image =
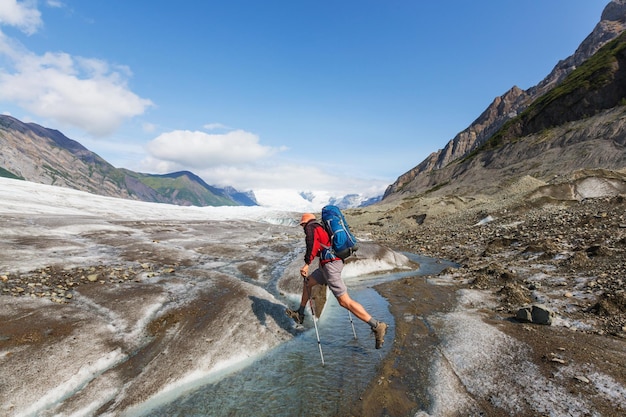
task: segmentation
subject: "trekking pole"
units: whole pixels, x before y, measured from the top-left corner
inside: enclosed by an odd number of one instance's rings
[[[309,304],[311,309],[317,340],[319,350],[322,364],[323,366],[325,365],[324,360],[319,333],[317,325],[317,320],[315,311],[313,301],[310,290],[306,282],[305,281],[305,286],[306,286],[309,298]]]
[[[357,339],[357,335],[355,329],[351,313],[348,309],[348,311],[349,319],[351,324],[355,340]]]

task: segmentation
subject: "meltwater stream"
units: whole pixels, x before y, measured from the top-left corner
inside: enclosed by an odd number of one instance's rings
[[[405,277],[435,274],[451,264],[416,255],[405,254],[420,264],[420,270],[350,279],[348,285],[351,297],[358,301],[375,317],[389,323],[385,346],[379,350],[374,349],[374,338],[368,325],[353,317],[357,338],[355,339],[347,310],[340,307],[332,295],[328,299],[325,311],[318,325],[325,365],[322,366],[315,332],[309,310],[305,324],[305,330],[298,336],[241,369],[192,391],[183,393],[164,405],[146,405],[136,410],[135,416],[251,416],[330,416],[347,414],[353,401],[357,399],[375,375],[379,363],[392,347],[395,333],[394,320],[388,309],[388,303],[370,286]]]

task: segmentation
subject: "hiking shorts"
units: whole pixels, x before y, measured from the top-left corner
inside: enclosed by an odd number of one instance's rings
[[[337,298],[347,293],[347,287],[342,279],[341,274],[344,264],[340,259],[323,264],[313,272],[309,277],[312,278],[320,284],[327,284],[334,296]]]

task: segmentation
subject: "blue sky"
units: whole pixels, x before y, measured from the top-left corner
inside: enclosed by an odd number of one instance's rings
[[[339,193],[381,193],[388,185],[466,128],[493,100],[515,85],[525,90],[541,81],[561,59],[567,58],[595,27],[608,0],[445,1],[395,0],[297,1],[251,0],[205,1],[51,0],[28,1],[0,0],[0,112],[64,132],[116,166],[155,174],[187,169],[199,175],[209,184],[246,190],[273,189]]]

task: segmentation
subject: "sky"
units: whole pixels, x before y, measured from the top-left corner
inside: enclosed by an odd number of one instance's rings
[[[515,85],[525,90],[541,81],[561,59],[569,57],[598,23],[608,0],[443,1],[391,0],[300,1],[270,0],[189,1],[135,0],[0,0],[0,112],[62,132],[118,167],[157,174],[188,169],[213,186],[233,186],[240,191],[287,190],[376,195],[471,124],[493,100]]]

